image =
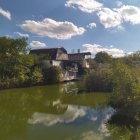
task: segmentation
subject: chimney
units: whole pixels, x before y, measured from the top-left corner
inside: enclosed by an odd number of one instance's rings
[[[78,49],[77,52],[80,53],[80,49]]]

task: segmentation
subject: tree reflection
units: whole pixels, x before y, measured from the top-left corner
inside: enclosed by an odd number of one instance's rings
[[[140,126],[139,122],[134,121],[134,119],[132,118],[128,118],[130,117],[120,114],[116,114],[118,113],[114,114],[111,118],[108,123],[108,128],[113,138],[113,140],[139,140],[140,138]]]
[[[5,90],[0,92],[0,136],[3,140],[14,137],[22,137],[27,133],[28,121],[32,116],[34,112],[43,112],[53,114],[63,114],[67,109],[67,105],[62,105],[61,102],[56,101],[60,98],[59,97],[58,88],[51,89],[51,91],[50,93],[50,89],[43,88],[39,88],[35,87],[37,88],[21,89],[23,90],[18,89],[10,90]],[[50,95],[53,94],[54,91],[54,95]]]
[[[93,94],[79,94],[81,95],[73,94],[67,94],[63,92],[65,87],[66,88],[65,84],[61,84],[59,85],[54,85],[43,87],[37,87],[21,89],[6,90],[0,91],[0,137],[4,140],[9,140],[16,139],[20,140],[27,139],[30,127],[29,120],[32,120],[36,115],[34,117],[34,114],[38,113],[37,116],[41,114],[41,115],[46,113],[45,118],[54,116],[54,120],[60,116],[62,116],[62,118],[60,117],[60,121],[62,121],[64,115],[66,119],[71,120],[72,117],[74,121],[75,120],[76,116],[82,116],[81,114],[80,105],[83,109],[83,105],[90,109],[86,111],[91,114],[86,115],[88,120],[83,122],[84,127],[86,124],[88,126],[87,122],[89,122],[89,116],[91,115],[92,121],[95,121],[96,117],[95,114],[98,113],[99,106],[103,106],[101,107],[104,111],[104,108],[107,104],[108,95],[103,93]],[[97,120],[97,123],[102,117],[102,111],[100,112],[99,110],[99,116]],[[67,108],[71,106],[68,105],[74,105],[78,106],[75,109],[71,108]],[[91,108],[97,109],[97,111],[89,111],[92,110]],[[80,122],[86,118],[81,117],[81,121],[78,122]],[[70,84],[70,89],[68,85],[68,90],[71,89],[71,85]],[[85,126],[85,131],[87,128]],[[83,128],[83,127],[82,127],[81,132]],[[79,117],[78,118],[79,121]]]

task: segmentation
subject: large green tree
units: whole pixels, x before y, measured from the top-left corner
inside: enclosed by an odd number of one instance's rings
[[[27,44],[26,39],[22,38],[23,39],[14,39],[3,37],[1,37],[0,40],[0,78],[2,79],[9,78],[13,78],[11,77],[17,76],[18,72],[19,72],[18,70],[20,69],[19,64],[23,62],[20,61],[22,61],[23,55],[27,54],[26,53],[26,48]]]
[[[25,38],[15,39],[3,37],[1,37],[0,40],[0,87],[2,88],[11,87],[17,85],[21,85],[29,81],[31,70],[32,72],[32,67],[34,66],[37,61],[37,57],[36,56],[28,55],[27,52],[26,47],[27,49],[27,41]]]
[[[109,54],[108,56],[108,53],[104,52],[100,52],[96,54],[94,59],[96,62],[97,63],[107,63],[111,62],[112,58]]]

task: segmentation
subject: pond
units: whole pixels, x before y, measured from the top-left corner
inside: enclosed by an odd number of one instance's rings
[[[127,139],[130,133],[127,129],[123,128],[119,128],[115,126],[110,126],[107,122],[114,113],[114,109],[107,105],[110,93],[86,93],[78,94],[74,91],[76,90],[75,83],[65,83],[65,84],[45,86],[27,88],[17,89],[4,90],[0,91],[0,139],[3,140],[110,140]]]

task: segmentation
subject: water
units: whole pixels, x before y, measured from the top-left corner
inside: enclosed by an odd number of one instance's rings
[[[77,88],[73,86],[73,82],[68,84],[55,85],[39,87],[35,87],[20,89],[16,89],[6,90],[0,91],[0,140],[114,140],[114,139],[118,140],[122,138],[124,140],[129,137],[130,133],[127,129],[108,125],[107,122],[114,113],[114,109],[108,106],[107,105],[109,95],[110,94],[106,93],[76,94],[75,89]]]

